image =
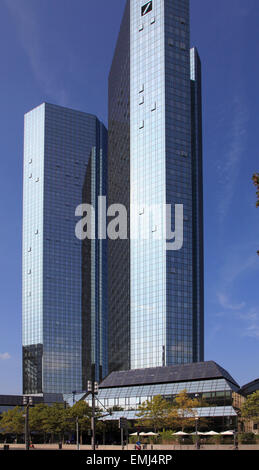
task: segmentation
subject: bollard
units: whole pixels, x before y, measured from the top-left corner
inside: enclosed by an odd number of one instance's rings
[[[59,450],[62,450],[62,443],[59,443]]]

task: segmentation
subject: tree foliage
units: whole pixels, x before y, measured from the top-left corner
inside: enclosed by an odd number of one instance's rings
[[[11,434],[20,435],[24,433],[25,423],[25,419],[23,409],[19,407],[15,407],[15,408],[9,410],[5,412],[3,412],[1,422],[0,421],[1,430],[5,432],[6,433]]]
[[[64,406],[61,404],[54,404],[54,405],[47,407],[46,408],[44,414],[43,412],[42,430],[46,433],[50,434],[53,436],[56,434],[63,434],[66,429],[65,414]]]
[[[31,408],[30,407],[29,414],[30,430],[35,432],[44,433],[45,433],[45,424],[48,418],[48,409],[47,405],[42,403],[43,404],[38,404]]]
[[[72,407],[65,408],[63,404],[58,403],[50,406],[43,403],[35,405],[29,409],[29,426],[30,432],[46,436],[51,436],[52,441],[54,440],[54,436],[59,436],[59,439],[63,438],[66,433],[75,434],[76,428],[76,420],[78,417],[78,423],[81,436],[83,432],[87,432],[90,427],[91,408],[85,401],[79,401]],[[0,426],[1,432],[7,434],[13,434],[20,435],[24,433],[25,423],[25,411],[21,408],[17,407],[4,413],[3,413]]]
[[[62,404],[54,404],[51,406],[42,403],[34,406],[29,409],[29,424],[30,432],[44,436],[44,440],[51,438],[53,442],[55,437],[64,440],[66,434],[75,436],[77,420],[79,429],[81,443],[82,441],[83,433],[88,433],[91,427],[91,420],[92,410],[88,403],[84,401],[79,401],[71,407],[66,407]],[[196,407],[206,406],[205,402],[189,397],[186,390],[182,390],[173,400],[168,400],[161,396],[156,396],[140,405],[137,414],[138,418],[137,425],[150,428],[157,432],[166,428],[181,429],[183,430],[195,426],[195,419],[197,415]],[[3,414],[0,426],[2,433],[9,433],[19,435],[24,434],[25,416],[25,411],[21,408],[17,407]],[[103,414],[100,409],[96,408],[96,431],[99,435],[104,432],[112,429],[117,430],[117,423],[105,423],[99,419]]]
[[[65,432],[70,432],[69,423],[67,420],[68,414],[68,410],[65,409],[63,404],[58,403],[51,406],[42,403],[36,405],[29,410],[29,423],[30,431],[41,434],[45,435],[51,435],[52,441],[53,441],[55,435],[63,436]]]
[[[78,417],[78,421],[81,432],[85,432],[89,430],[91,427],[91,416],[92,412],[91,408],[87,402],[83,401],[78,401],[78,402],[74,404],[72,408],[68,412],[70,420],[71,423],[75,422]]]
[[[255,423],[259,423],[259,391],[256,391],[256,392],[249,396],[242,406],[241,409],[241,415],[243,418],[251,420],[255,422]]]
[[[173,403],[168,416],[168,421],[171,427],[176,429],[180,428],[183,432],[187,427],[195,427],[195,420],[197,417],[197,412],[196,408],[200,406],[199,400],[195,398],[193,399],[189,397],[186,390],[183,390],[176,396]]]
[[[182,390],[175,398],[172,402],[165,399],[161,396],[156,396],[140,405],[138,409],[138,414],[139,418],[137,425],[152,428],[157,432],[158,431],[165,428],[182,429],[182,431],[187,428],[195,427],[195,423],[197,416],[197,407],[206,406],[206,403],[195,398],[193,399],[189,396],[186,390]],[[205,420],[202,420],[202,424],[205,424]],[[199,418],[199,422],[201,425],[201,421]]]
[[[146,401],[139,406],[137,416],[140,418],[137,423],[138,426],[143,426],[153,428],[155,432],[159,431],[165,427],[170,406],[169,402],[165,400],[162,396],[158,395],[153,397],[150,401]]]

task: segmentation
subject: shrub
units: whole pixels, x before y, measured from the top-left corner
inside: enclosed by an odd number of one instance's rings
[[[213,445],[220,445],[222,442],[222,437],[220,436],[212,436],[208,438],[206,438],[206,444]]]
[[[175,444],[173,443],[177,442],[177,437],[173,436],[172,433],[173,435],[172,431],[168,430],[167,431],[163,430],[160,434],[159,438],[159,442],[161,442],[161,444]]]
[[[256,444],[256,438],[254,434],[252,433],[243,433],[239,435],[239,442],[242,444]]]

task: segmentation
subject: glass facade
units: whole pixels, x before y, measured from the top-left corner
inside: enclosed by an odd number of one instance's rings
[[[23,396],[19,395],[0,395],[0,417],[3,412],[8,411],[16,407],[20,407],[20,408],[24,407],[23,400]],[[41,394],[43,395],[33,396],[33,404],[36,405],[41,403],[45,403],[46,404],[51,405],[55,403],[64,403],[62,394],[45,395]]]
[[[128,0],[123,19],[109,77],[109,111],[108,180],[108,205],[117,204],[123,204],[127,211],[129,229],[130,211],[130,0]],[[108,240],[108,305],[109,319],[108,323],[109,361],[109,371],[129,369],[130,365],[130,249],[130,240],[116,239],[118,240]]]
[[[196,398],[200,404],[195,410],[199,417],[225,418],[210,422],[211,427],[217,426],[220,430],[224,430],[230,426],[236,425],[237,411],[240,407],[237,403],[238,397],[242,400],[240,386],[227,371],[213,361],[198,363],[193,363],[161,367],[113,372],[99,385],[98,402],[104,413],[103,420],[114,420],[124,417],[130,420],[138,419],[138,409],[141,404],[157,396],[161,396],[171,403],[179,393],[185,390],[190,398]],[[91,406],[91,394],[75,395],[75,400],[86,400]],[[73,396],[67,395],[63,398],[71,405]],[[108,409],[112,410],[112,414],[107,414]]]
[[[232,394],[232,386],[224,379],[219,379],[217,380],[211,380],[189,381],[177,383],[159,384],[146,385],[122,387],[108,388],[100,389],[98,396],[102,403],[109,408],[115,406],[120,406],[128,410],[128,409],[153,397],[160,395],[168,399],[172,398],[185,389],[190,396],[198,395],[212,405],[214,397],[215,401],[218,399],[222,405],[229,406],[232,404],[231,396]],[[223,404],[221,398],[224,397]]]
[[[230,427],[236,427],[237,423],[237,414],[233,407],[229,406],[230,407],[223,407],[220,406],[216,407],[196,408],[196,415],[200,418],[220,418],[220,430],[224,430]],[[113,412],[112,416],[107,416],[101,419],[104,421],[109,421],[118,420],[123,417],[130,421],[131,420],[139,420],[139,415],[138,417],[139,412],[132,410],[123,412],[123,416],[121,416],[122,412]],[[213,420],[213,428],[215,428],[215,420]]]
[[[151,399],[155,396],[161,396],[168,401],[172,401],[181,391],[186,390],[190,397],[206,402],[206,406],[196,407],[196,412],[199,417],[213,418],[222,417],[236,419],[237,413],[233,406],[234,397],[239,389],[224,378],[218,378],[220,379],[191,381],[160,384],[155,384],[107,388],[100,388],[98,395],[98,403],[102,405],[104,412],[115,407],[120,407],[122,411],[115,411],[109,416],[105,415],[104,420],[115,420],[124,417],[130,420],[134,420],[138,419],[138,406]],[[222,420],[221,424],[223,427],[227,425],[227,421]],[[89,395],[86,400],[91,406],[91,398]],[[71,398],[67,397],[68,401]]]
[[[99,210],[99,197],[107,195],[107,157],[106,153],[107,145],[107,134],[103,125],[100,130],[100,141],[102,144],[100,148],[93,147],[87,169],[83,192],[83,199],[84,203],[91,204],[95,211],[94,225],[95,239],[90,240],[87,238],[83,241],[82,254],[82,290],[83,298],[82,309],[83,313],[82,320],[82,330],[83,390],[87,389],[87,380],[100,381],[108,374],[108,346],[107,335],[108,331],[107,318],[107,240],[99,238],[99,226],[98,222]]]
[[[82,322],[86,315],[83,309],[82,293],[84,289],[82,282],[82,242],[75,237],[75,208],[82,203],[82,195],[89,158],[94,146],[99,157],[101,149],[106,153],[106,130],[95,116],[45,103],[25,115],[24,160],[23,234],[23,393],[69,393],[74,390],[82,390],[82,339],[83,335]],[[84,329],[89,326],[84,321]]]
[[[193,170],[192,171],[193,197],[193,244],[194,248],[193,253],[193,320],[194,342],[194,356],[197,361],[201,361],[204,356],[204,257],[203,242],[204,238],[203,229],[203,158],[202,135],[202,102],[201,79],[201,62],[196,48],[192,48],[190,53],[191,73],[191,105],[192,159]]]
[[[163,205],[166,201],[166,178],[165,155],[166,150],[165,131],[165,49],[164,32],[165,14],[163,1],[153,1],[153,10],[141,17],[140,1],[131,1],[131,117],[130,135],[131,139],[131,204],[136,208],[137,214],[132,214],[131,225],[131,231],[135,230],[135,224],[138,223],[140,235],[148,231],[147,240],[137,239],[131,240],[131,251],[130,255],[131,271],[131,368],[135,369],[163,365],[163,357],[166,340],[166,259],[165,240],[157,240],[157,232],[163,234],[163,226],[165,222],[158,213],[158,220],[148,220],[149,215],[148,208],[152,205]]]
[[[130,244],[121,256],[118,246],[114,256],[109,254],[114,269],[109,288],[109,312],[113,345],[110,349],[110,370],[126,369],[127,361],[112,360],[120,353],[122,337],[124,341],[123,350],[129,357],[129,367],[134,369],[202,361],[204,356],[203,337],[203,252],[201,95],[200,66],[196,53],[191,55],[197,74],[190,76],[190,45],[189,0],[154,0],[145,7],[146,3],[135,0],[128,0],[110,75],[109,165],[112,160],[114,170],[109,182],[109,189],[120,204],[126,197],[130,202]],[[175,204],[184,204],[184,237],[182,250],[176,251],[168,250],[166,244],[166,220],[163,208],[167,204],[171,204],[173,221]],[[121,274],[130,278],[129,286],[121,279]],[[121,306],[115,319],[114,305]],[[158,207],[157,211],[150,214],[149,207]],[[129,334],[123,334],[129,325]],[[124,291],[119,287],[122,280]],[[122,127],[124,117],[126,126]]]

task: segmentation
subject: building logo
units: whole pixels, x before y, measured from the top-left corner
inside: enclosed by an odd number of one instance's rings
[[[143,6],[142,5],[141,11],[141,15],[143,16],[152,11],[152,1],[149,2]]]

